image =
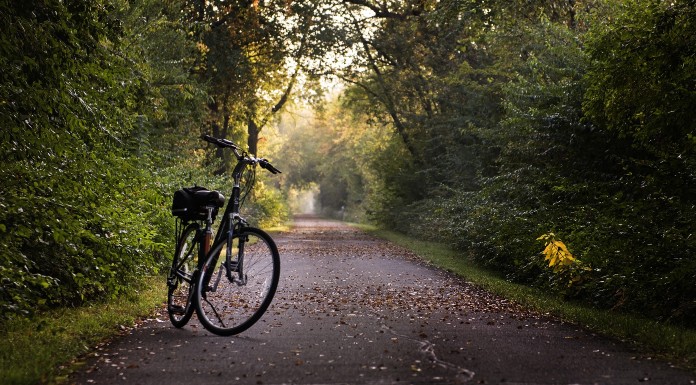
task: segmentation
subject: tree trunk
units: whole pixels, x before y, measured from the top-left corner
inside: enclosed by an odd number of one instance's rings
[[[248,129],[248,141],[247,141],[249,153],[253,156],[257,155],[259,135],[260,130],[254,119],[252,114],[250,114],[247,121]]]
[[[228,113],[224,112],[222,119],[222,125],[218,119],[218,113],[220,103],[214,99],[208,103],[208,105],[210,111],[212,136],[216,138],[227,138],[230,132],[229,125],[230,117]],[[214,172],[214,175],[221,175],[226,173],[229,169],[231,161],[231,152],[227,149],[216,147],[213,162],[217,161],[221,162],[219,166]],[[226,111],[224,104],[223,105],[223,112]]]

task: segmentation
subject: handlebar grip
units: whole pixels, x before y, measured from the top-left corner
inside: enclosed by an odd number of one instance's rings
[[[239,148],[238,147],[237,145],[230,141],[225,139],[221,139],[215,138],[207,134],[203,134],[200,139],[202,139],[209,143],[214,144],[219,147],[227,147],[235,149]]]
[[[266,169],[273,174],[278,174],[282,172],[276,168],[269,162],[265,159],[259,159],[259,164],[262,168]]]
[[[201,139],[205,140],[207,142],[214,144],[218,144],[218,140],[215,138],[214,138],[207,134],[203,134],[202,136],[201,134]]]

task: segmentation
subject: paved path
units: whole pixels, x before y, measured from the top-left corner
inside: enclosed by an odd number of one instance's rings
[[[71,378],[71,383],[86,384],[482,384],[695,384],[696,375],[644,357],[623,345],[533,313],[478,289],[461,280],[427,266],[404,250],[336,222],[301,217],[292,232],[276,236],[282,259],[281,283],[272,307],[257,325],[237,337],[217,337],[207,332],[194,320],[183,329],[173,329],[164,313],[95,351],[81,372]]]

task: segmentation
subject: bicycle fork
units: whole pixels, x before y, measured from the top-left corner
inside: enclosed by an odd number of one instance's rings
[[[239,286],[247,285],[247,276],[244,272],[244,251],[246,240],[243,236],[238,237],[237,261],[233,261],[231,256],[232,254],[232,230],[228,234],[227,250],[225,263],[226,265],[226,275],[228,280],[235,283]],[[237,278],[232,274],[235,272],[237,273]]]
[[[223,276],[223,268],[225,271],[225,278],[230,282],[234,283],[238,286],[243,286],[247,284],[247,276],[244,272],[243,268],[245,239],[239,237],[239,244],[237,250],[237,260],[232,260],[233,250],[232,243],[232,233],[230,230],[228,237],[225,260],[222,265],[213,281],[212,285],[209,285],[210,281],[212,278],[212,271],[205,273],[210,277],[207,281],[205,291],[216,292]],[[218,260],[217,258],[207,267],[210,268],[216,266]]]

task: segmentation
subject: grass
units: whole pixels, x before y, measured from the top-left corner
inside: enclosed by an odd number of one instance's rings
[[[86,353],[97,344],[117,334],[124,327],[132,326],[139,318],[154,314],[155,310],[163,304],[166,295],[165,280],[161,277],[151,277],[144,281],[141,290],[137,290],[130,296],[87,307],[66,309],[57,309],[45,314],[39,315],[30,320],[21,319],[8,321],[0,326],[0,383],[11,385],[50,383],[60,383],[66,379],[75,358]]]
[[[268,227],[262,227],[262,229],[266,232],[270,234],[274,234],[279,233],[286,232],[290,231],[291,227],[291,223],[284,223],[286,224],[282,224]]]
[[[442,244],[417,240],[404,235],[364,225],[354,225],[367,232],[411,250],[425,260],[440,268],[450,271],[491,292],[512,300],[542,313],[547,313],[562,320],[582,326],[593,332],[629,343],[645,354],[654,355],[690,370],[696,370],[696,330],[683,328],[632,315],[597,309],[568,302],[537,289],[507,281],[478,266],[458,252]]]

